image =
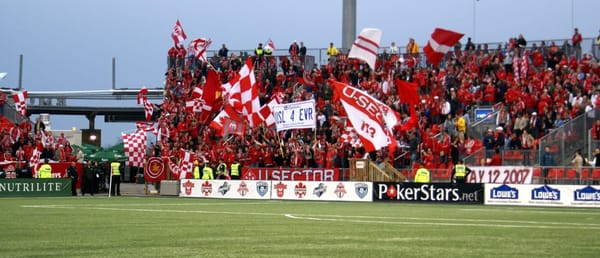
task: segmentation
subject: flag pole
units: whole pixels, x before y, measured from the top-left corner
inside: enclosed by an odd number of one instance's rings
[[[283,157],[284,154],[282,146],[281,141],[279,134],[279,132],[276,132],[277,137],[278,141],[279,149],[280,149],[280,153]]]
[[[112,168],[111,166],[110,172],[109,185],[108,195],[109,199],[111,197],[112,185]]]

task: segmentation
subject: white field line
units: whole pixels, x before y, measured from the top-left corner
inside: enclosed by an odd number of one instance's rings
[[[86,204],[69,204],[59,205],[61,204],[53,205],[21,205],[21,207],[26,208],[59,208],[63,207],[65,208],[88,207],[116,207],[123,206],[127,207],[138,206],[144,207],[151,206],[213,206],[246,205],[256,205],[273,204],[276,202],[228,202],[226,203],[175,203],[153,204],[143,204],[139,203],[133,204],[92,204],[94,203]]]
[[[529,213],[552,214],[561,214],[588,215],[600,215],[600,213],[597,209],[593,208],[582,209],[572,210],[572,209],[565,211],[560,207],[536,208],[519,207],[522,209],[515,209],[508,207],[506,207],[496,206],[503,209],[484,209],[476,208],[460,209],[461,211],[484,212],[495,212],[502,211],[500,212],[523,213]]]
[[[374,220],[343,218],[345,216],[340,216],[337,218],[331,218],[319,217],[320,215],[305,216],[299,215],[285,214],[285,217],[292,219],[317,221],[334,222],[362,223],[377,224],[386,224],[409,225],[447,226],[474,227],[484,227],[507,228],[526,228],[549,229],[566,229],[570,230],[577,229],[600,230],[600,226],[596,224],[583,224],[580,226],[566,225],[562,226],[558,225],[550,225],[504,224],[493,224],[465,223],[435,222],[428,222],[426,218],[418,218],[423,221],[396,221]],[[406,219],[404,216],[397,219]],[[521,223],[529,223],[528,221],[524,221]]]
[[[273,213],[247,212],[223,211],[189,210],[156,209],[140,208],[127,208],[109,207],[87,206],[61,205],[23,205],[22,208],[32,208],[61,209],[61,208],[72,209],[106,210],[117,211],[140,212],[175,213],[190,213],[213,214],[233,215],[276,216],[283,216],[290,219],[333,222],[363,223],[376,224],[418,225],[443,226],[480,227],[513,228],[564,229],[577,229],[600,230],[600,224],[579,223],[549,222],[509,220],[493,220],[477,219],[435,218],[411,217],[363,216],[336,215]],[[220,204],[213,204],[216,206],[223,206]],[[253,203],[256,204],[265,204],[263,203]]]

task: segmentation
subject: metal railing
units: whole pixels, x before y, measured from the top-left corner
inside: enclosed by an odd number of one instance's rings
[[[328,61],[327,56],[327,48],[307,48],[306,56],[313,56],[315,59],[315,64],[320,65],[327,64]],[[584,38],[582,42],[582,53],[589,53],[596,57],[600,57],[600,49],[597,44],[596,39],[591,37],[589,38]],[[544,41],[546,47],[550,46],[553,41],[561,50],[566,39],[570,44],[570,38],[565,38],[563,39],[533,40],[528,41],[526,49],[532,49],[534,44],[539,48]],[[483,52],[483,45],[488,44],[488,51],[505,51],[507,42],[487,42],[487,43],[475,43],[476,49],[480,47]],[[254,49],[238,49],[236,50],[229,50],[229,54],[234,53],[239,56],[245,57],[254,56]],[[273,52],[273,56],[289,56],[289,55],[287,46],[285,49],[277,49]],[[425,66],[425,59],[423,52],[419,52],[418,59],[421,61],[419,65]],[[218,48],[214,50],[206,50],[207,58],[211,58],[214,54],[218,52]],[[384,52],[389,50],[389,46],[381,47],[378,50],[378,54],[383,54]],[[405,46],[397,46],[400,54],[403,54],[407,53]],[[340,53],[348,53],[347,49],[339,48]],[[572,52],[572,48],[568,48],[567,55],[568,57]],[[427,44],[425,43],[419,45],[421,49]],[[464,49],[464,43],[461,50],[462,52]]]
[[[582,151],[582,156],[587,157],[591,152],[590,147],[590,140],[591,140],[589,132],[595,119],[600,116],[600,109],[593,109],[593,110],[574,118],[563,125],[550,131],[539,140],[538,150],[540,156],[547,146],[549,147],[552,153],[555,153],[555,160],[557,165],[569,165],[576,151]]]

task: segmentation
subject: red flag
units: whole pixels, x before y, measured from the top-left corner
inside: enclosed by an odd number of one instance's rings
[[[183,29],[179,20],[177,20],[175,25],[173,29],[172,35],[171,35],[176,45],[185,40],[187,37]]]
[[[450,51],[456,43],[462,38],[464,34],[463,34],[448,30],[439,28],[435,28],[434,32],[432,33],[430,38],[427,44],[423,50],[428,61],[436,67],[440,61],[448,51]]]
[[[239,120],[235,120],[230,117],[226,117],[225,120],[223,134],[224,132],[224,136],[233,135],[238,135],[243,136],[245,131],[245,125],[243,121]]]
[[[419,104],[420,96],[418,92],[418,85],[415,83],[410,82],[397,79],[395,82],[397,91],[398,94],[401,102],[406,103],[407,103],[412,107]]]
[[[209,125],[209,127],[213,128],[218,136],[222,136],[226,134],[226,131],[231,131],[231,128],[225,126],[231,126],[232,122],[231,121],[242,122],[242,119],[231,106],[226,104],[224,109],[219,113]],[[231,120],[229,123],[227,120]]]
[[[26,116],[27,110],[27,102],[26,104],[27,96],[27,91],[25,90],[26,91],[19,92],[12,95],[15,105],[16,111],[23,115],[24,116]]]
[[[211,39],[199,38],[197,38],[190,42],[189,48],[193,51],[195,56],[200,60],[204,62],[208,62],[206,56],[206,49],[210,46],[212,42]]]
[[[300,84],[308,86],[314,89],[315,89],[315,84],[314,80],[310,78],[310,73],[309,71],[305,71],[302,77],[297,76],[297,80]]]
[[[222,87],[217,74],[215,70],[209,69],[201,98],[204,102],[203,110],[213,111],[216,108],[214,107],[220,105],[219,101],[221,98],[222,91]]]
[[[167,160],[159,157],[149,157],[145,165],[144,172],[144,181],[147,182],[159,182],[163,180],[166,180],[166,168],[165,161]]]

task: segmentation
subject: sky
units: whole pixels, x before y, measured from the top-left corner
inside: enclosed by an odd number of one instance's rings
[[[107,90],[112,88],[112,57],[116,58],[116,88],[163,87],[167,52],[173,43],[170,34],[176,20],[180,20],[188,38],[186,42],[198,37],[212,38],[213,43],[209,50],[217,50],[224,42],[230,50],[253,49],[258,43],[272,39],[278,49],[287,49],[293,40],[303,41],[307,48],[327,48],[329,41],[341,47],[342,11],[342,0],[314,0],[292,1],[270,0],[253,1],[233,0],[207,1],[185,0],[170,1],[160,0],[55,0],[49,1],[27,0],[0,0],[0,72],[7,72],[8,76],[0,82],[0,87],[16,88],[18,84],[19,55],[24,55],[23,76],[23,88],[29,91],[70,90]],[[600,24],[596,23],[600,0],[424,0],[416,1],[380,0],[357,0],[357,34],[364,27],[380,28],[383,32],[380,46],[388,46],[392,42],[405,47],[409,37],[415,38],[422,48],[436,26],[464,33],[463,44],[469,36],[477,43],[490,42],[503,42],[522,33],[527,40],[560,39],[570,38],[576,26],[586,39],[598,36]],[[104,123],[103,117],[96,117],[95,128],[103,130],[102,147],[111,146],[120,141],[120,132],[134,129],[133,123]],[[84,129],[88,127],[88,120],[82,116],[56,116],[50,116],[52,129],[69,130],[73,127]],[[66,103],[72,106],[135,106],[135,101],[91,101],[71,100]]]

